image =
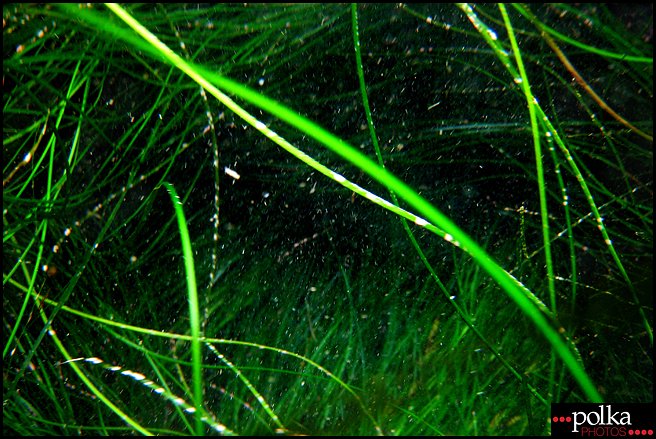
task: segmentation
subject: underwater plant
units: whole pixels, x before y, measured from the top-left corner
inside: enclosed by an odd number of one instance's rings
[[[652,402],[652,303],[653,58],[648,15],[623,17],[606,6],[284,5],[182,5],[4,5],[4,167],[3,171],[4,333],[4,430],[21,434],[121,433],[166,434],[318,434],[537,434],[550,432],[549,403],[567,401]]]

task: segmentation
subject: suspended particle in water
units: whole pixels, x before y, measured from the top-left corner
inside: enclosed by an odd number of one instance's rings
[[[240,174],[239,174],[235,171],[227,167],[225,167],[224,170],[226,174],[230,176],[236,180],[240,179]]]

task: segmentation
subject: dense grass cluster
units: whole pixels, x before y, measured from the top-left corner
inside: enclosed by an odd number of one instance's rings
[[[548,434],[549,403],[567,401],[653,402],[653,107],[653,58],[649,15],[624,16],[603,6],[553,6],[257,5],[92,7],[3,5],[3,142],[4,430],[6,434],[273,434]]]

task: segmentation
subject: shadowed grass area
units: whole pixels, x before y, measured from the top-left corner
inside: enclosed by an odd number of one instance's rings
[[[549,403],[557,401],[651,402],[653,398],[652,352],[653,58],[648,17],[619,17],[606,7],[534,6],[529,7],[287,5],[90,7],[4,6],[3,275],[5,430],[23,434],[232,434],[537,434],[550,432]],[[185,265],[180,236],[193,255],[194,276]],[[187,287],[197,282],[198,305]],[[164,183],[181,197],[171,201]],[[179,228],[174,209],[187,220]]]

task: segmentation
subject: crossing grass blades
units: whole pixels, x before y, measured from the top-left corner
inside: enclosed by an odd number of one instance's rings
[[[115,6],[4,6],[4,134],[3,204],[4,430],[11,434],[545,434],[551,401],[648,402],[653,398],[652,353],[653,61],[646,23],[634,17],[629,28],[604,6],[498,6],[317,5]]]

